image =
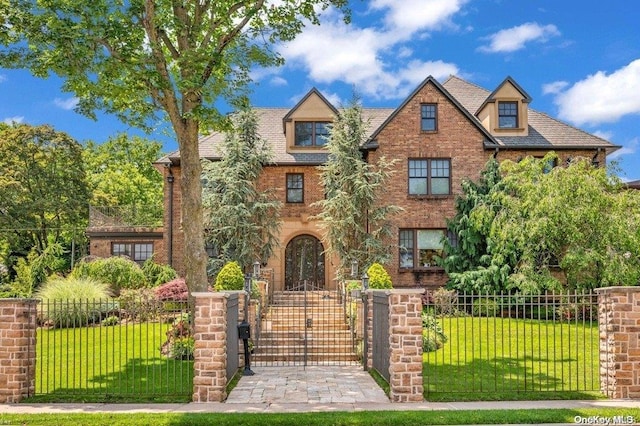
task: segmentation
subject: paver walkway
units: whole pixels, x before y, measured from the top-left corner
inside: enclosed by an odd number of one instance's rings
[[[372,377],[359,366],[310,366],[306,367],[253,367],[254,376],[243,376],[236,387],[231,391],[225,403],[230,404],[254,404],[265,403],[269,404],[294,403],[388,403],[389,401],[382,389],[376,384]]]

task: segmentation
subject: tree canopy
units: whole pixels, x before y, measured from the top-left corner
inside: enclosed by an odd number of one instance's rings
[[[34,75],[45,77],[53,72],[64,79],[63,90],[75,93],[79,100],[78,110],[92,117],[97,109],[107,111],[134,125],[151,128],[159,117],[168,119],[177,137],[181,160],[182,217],[189,219],[183,221],[186,281],[190,291],[205,291],[207,287],[200,176],[201,168],[197,137],[217,124],[222,116],[214,104],[222,99],[236,106],[244,100],[252,66],[276,66],[283,61],[273,46],[276,42],[291,40],[310,22],[317,25],[319,13],[332,5],[345,10],[347,0],[282,0],[275,2],[260,0],[99,0],[85,1],[51,0],[44,2],[33,0],[7,0],[0,3],[0,11],[4,21],[0,31],[0,65],[9,68],[28,68]]]
[[[281,225],[280,214],[281,203],[275,197],[273,190],[259,190],[258,180],[263,168],[273,157],[270,147],[257,132],[257,118],[253,110],[245,109],[234,114],[233,130],[227,132],[220,153],[223,159],[213,162],[204,160],[203,173],[203,202],[205,213],[206,240],[219,252],[212,266],[212,272],[218,271],[226,262],[235,261],[246,270],[257,260],[266,262],[272,254],[278,243],[278,233]]]
[[[369,164],[363,157],[361,146],[366,140],[368,123],[363,120],[361,105],[354,99],[336,118],[330,129],[329,136],[326,147],[329,154],[327,163],[320,167],[322,184],[325,190],[326,198],[314,203],[322,209],[317,216],[324,231],[324,237],[329,243],[328,252],[337,254],[340,263],[339,274],[343,274],[350,269],[351,262],[356,259],[363,269],[375,263],[383,263],[388,260],[390,252],[386,243],[391,231],[388,221],[389,216],[399,211],[399,207],[379,204],[379,197],[386,189],[386,183],[391,175],[394,162],[383,157],[375,164]]]
[[[620,285],[637,285],[640,281],[640,191],[625,190],[618,179],[607,173],[606,169],[593,166],[588,158],[575,158],[565,166],[549,170],[547,166],[557,160],[557,155],[550,153],[542,159],[526,158],[519,162],[505,161],[500,165],[502,180],[491,188],[487,196],[473,206],[468,214],[455,217],[464,219],[473,234],[486,238],[487,250],[482,260],[468,270],[452,274],[452,285],[463,290],[476,290],[532,292],[557,289],[566,284],[569,288],[585,290],[603,286]]]
[[[4,242],[5,257],[13,257],[13,260],[5,259],[5,265],[12,265],[17,257],[25,257],[33,249],[39,255],[51,244],[69,242],[75,230],[82,234],[87,224],[90,193],[82,161],[82,146],[66,134],[55,130],[48,126],[32,126],[19,124],[3,127],[0,131],[0,193],[0,237]]]

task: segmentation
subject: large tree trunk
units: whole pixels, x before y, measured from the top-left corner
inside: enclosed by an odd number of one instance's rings
[[[208,286],[206,270],[207,262],[204,239],[201,174],[201,165],[198,147],[198,128],[196,123],[187,119],[185,125],[176,131],[179,145],[181,162],[181,177],[180,181],[181,195],[181,224],[184,235],[184,246],[183,250],[185,269],[185,281],[190,293],[206,291]]]

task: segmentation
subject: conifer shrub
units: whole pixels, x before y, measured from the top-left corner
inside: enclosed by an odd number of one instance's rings
[[[236,261],[226,263],[218,274],[216,278],[214,289],[215,291],[234,290],[243,290],[244,286],[244,276],[240,267]]]
[[[377,263],[373,263],[367,270],[367,274],[369,277],[369,287],[372,289],[392,289],[392,282],[390,276],[381,264]]]
[[[173,280],[177,278],[177,273],[171,266],[167,265],[159,264],[155,262],[150,258],[143,263],[142,270],[148,282],[151,287],[156,287],[163,284]]]

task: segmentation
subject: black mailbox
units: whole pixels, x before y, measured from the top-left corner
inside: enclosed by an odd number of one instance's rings
[[[238,338],[241,339],[249,339],[250,337],[250,327],[249,323],[245,322],[243,322],[238,325]]]

